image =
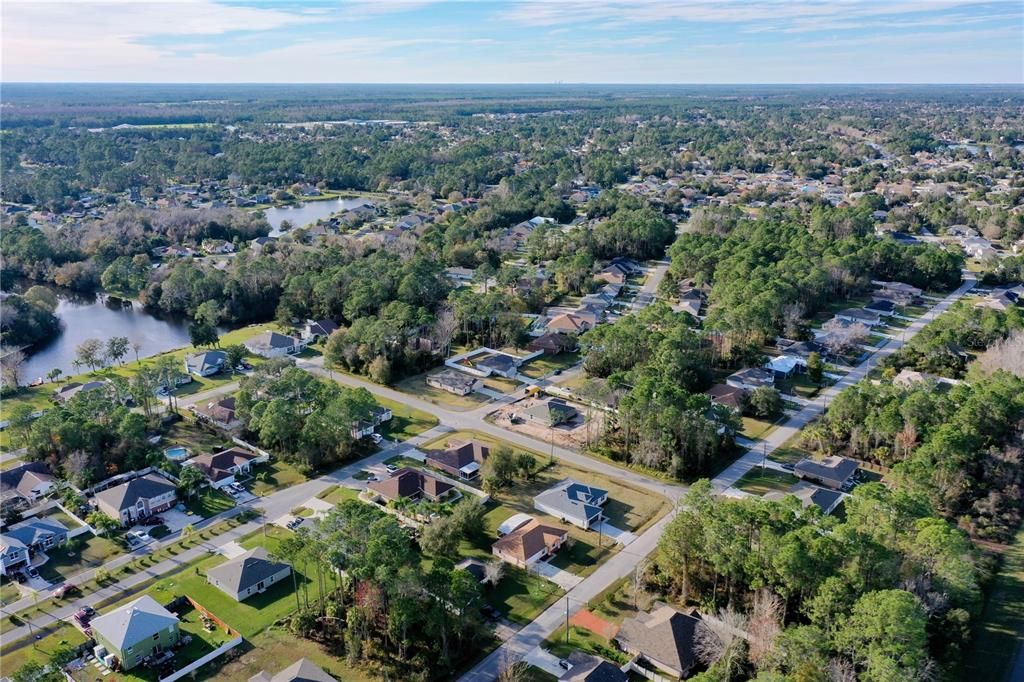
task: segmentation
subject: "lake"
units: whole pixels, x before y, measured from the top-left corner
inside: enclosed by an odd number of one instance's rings
[[[95,338],[105,341],[113,336],[125,336],[132,343],[138,342],[141,346],[139,357],[145,357],[188,345],[190,342],[186,320],[157,318],[143,308],[139,303],[110,298],[103,294],[85,295],[53,288],[59,301],[56,313],[61,320],[63,331],[57,338],[28,357],[21,372],[21,382],[28,383],[46,375],[52,368],[59,368],[68,376],[88,369],[77,370],[73,363],[76,357],[75,348],[86,339]],[[135,353],[131,348],[125,360],[135,360]]]
[[[358,198],[342,198],[333,200],[310,201],[299,205],[269,208],[264,210],[264,214],[271,227],[270,236],[276,237],[281,235],[280,227],[283,220],[288,220],[293,228],[304,227],[322,219],[328,218],[335,213],[357,207],[367,202],[369,200]]]

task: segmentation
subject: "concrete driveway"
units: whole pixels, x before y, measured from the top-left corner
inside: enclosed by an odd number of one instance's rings
[[[192,524],[197,524],[203,519],[196,515],[191,515],[185,512],[178,511],[175,507],[163,512],[159,513],[164,525],[173,533],[179,531],[187,525]]]
[[[540,646],[537,646],[526,654],[524,659],[527,663],[544,671],[558,678],[566,671],[559,664],[560,659]]]
[[[617,528],[606,521],[603,521],[599,524],[600,528],[596,527],[592,530],[599,530],[606,537],[611,539],[617,543],[622,545],[626,545],[632,542],[636,539],[636,535],[631,532]]]
[[[230,560],[244,554],[246,550],[236,541],[231,541],[217,547],[216,550]]]
[[[533,570],[540,575],[567,591],[579,584],[584,579],[567,571],[558,568],[545,561],[539,561],[534,565]]]

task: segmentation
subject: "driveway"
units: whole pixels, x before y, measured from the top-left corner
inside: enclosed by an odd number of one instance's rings
[[[534,566],[535,572],[567,591],[579,584],[584,579],[567,571],[558,568],[545,561],[539,561]]]
[[[526,654],[524,659],[527,663],[544,671],[558,678],[566,672],[559,664],[560,659],[547,651],[540,646],[537,646]]]
[[[172,533],[179,531],[186,526],[191,524],[195,524],[203,519],[195,515],[190,515],[184,512],[179,511],[174,507],[159,514],[164,524]]]
[[[636,539],[636,535],[631,532],[617,528],[606,521],[602,521],[594,530],[599,530],[604,536],[613,540],[617,543],[622,545],[626,545],[632,542]]]
[[[229,559],[233,559],[245,553],[246,550],[236,541],[231,541],[217,547],[217,551]]]

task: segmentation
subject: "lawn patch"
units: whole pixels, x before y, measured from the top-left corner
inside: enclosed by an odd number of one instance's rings
[[[425,375],[421,374],[404,379],[393,387],[400,391],[415,396],[432,403],[442,405],[453,410],[472,410],[490,401],[489,397],[475,392],[465,396],[459,396],[426,384]]]
[[[1008,679],[1008,673],[1024,632],[1024,528],[1022,528],[1004,554],[1002,567],[992,583],[981,618],[974,629],[973,645],[965,659],[965,673],[962,679],[987,680],[999,680]]]
[[[528,362],[521,368],[521,373],[528,377],[536,379],[546,376],[555,371],[568,369],[580,361],[580,353],[561,353],[551,356],[546,354]]]
[[[188,511],[205,519],[231,509],[235,506],[235,502],[225,494],[212,488],[205,488],[200,493],[188,499],[184,503]]]
[[[392,419],[380,425],[378,432],[384,437],[395,440],[403,441],[429,430],[439,423],[437,417],[398,402],[375,396],[376,401],[380,406],[389,408],[392,412]]]
[[[749,471],[734,485],[738,489],[751,494],[763,495],[769,492],[786,492],[799,481],[797,477],[787,472],[782,472],[772,469],[766,469],[762,471],[760,467],[755,467]]]
[[[107,538],[84,534],[70,540],[62,546],[47,551],[48,561],[38,568],[41,576],[51,582],[63,582],[80,572],[102,566],[123,552],[121,546]]]
[[[272,462],[257,465],[252,469],[253,481],[249,487],[254,495],[263,496],[284,488],[290,487],[307,480],[307,477],[291,464],[280,460],[276,460]]]

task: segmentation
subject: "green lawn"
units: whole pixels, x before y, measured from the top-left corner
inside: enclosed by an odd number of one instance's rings
[[[225,494],[212,488],[204,488],[201,493],[185,501],[185,505],[189,512],[195,514],[204,519],[231,509],[235,506],[235,502]]]
[[[19,590],[14,582],[5,578],[0,578],[0,603],[5,604],[12,603],[19,600],[20,596]]]
[[[216,680],[220,682],[247,682],[253,676],[263,671],[275,674],[300,658],[308,658],[335,678],[347,682],[369,682],[377,678],[359,669],[347,665],[343,660],[325,650],[321,645],[310,640],[297,637],[282,629],[272,627],[246,640],[238,649],[242,655],[225,664],[215,661],[199,670],[198,679]]]
[[[991,586],[981,618],[974,630],[973,646],[965,656],[965,673],[961,679],[1002,681],[1009,680],[1010,668],[1014,656],[1024,637],[1024,527],[1018,531],[1013,543],[1005,552],[1001,569]]]
[[[113,558],[123,553],[121,546],[110,539],[85,534],[72,539],[63,546],[47,551],[49,560],[39,568],[40,574],[51,582],[62,582],[82,571],[102,566]]]
[[[523,384],[515,380],[501,377],[489,377],[482,382],[486,388],[500,393],[507,394],[513,393],[520,388]]]
[[[86,638],[79,630],[69,623],[63,621],[60,621],[39,634],[45,635],[30,646],[26,645],[10,653],[0,651],[0,670],[4,670],[4,675],[11,676],[16,671],[30,661],[34,661],[41,664],[48,664],[50,655],[63,646],[76,646],[85,642]],[[4,623],[8,623],[8,616],[3,616]]]
[[[254,495],[263,496],[284,488],[290,487],[307,480],[307,477],[291,464],[280,460],[276,460],[269,463],[259,465],[253,468],[253,479],[247,486]]]
[[[381,406],[391,409],[393,416],[391,420],[381,425],[378,429],[379,433],[386,438],[403,441],[429,430],[439,423],[437,417],[398,402],[375,396],[377,403]]]
[[[766,469],[762,471],[760,467],[756,467],[746,473],[737,483],[735,487],[745,492],[758,495],[762,495],[771,492],[787,492],[791,486],[800,481],[797,477],[791,474],[777,471],[772,469]]]
[[[317,495],[317,497],[331,504],[337,505],[346,500],[351,499],[358,499],[359,491],[342,486],[333,486]]]
[[[583,628],[573,626],[569,628],[568,644],[566,636],[566,629],[564,625],[544,641],[543,645],[548,651],[562,659],[569,657],[574,650],[578,649],[586,653],[611,661],[620,666],[628,662],[630,657],[617,648],[613,643],[603,637]]]
[[[530,361],[521,369],[521,373],[529,377],[536,379],[547,375],[556,370],[564,370],[576,364],[580,359],[580,353],[561,353],[555,356],[543,355]]]
[[[417,375],[403,380],[394,386],[397,390],[410,394],[432,403],[442,405],[453,410],[469,410],[474,409],[488,402],[490,398],[482,394],[474,393],[464,396],[458,396],[426,384],[425,375]]]
[[[756,440],[765,437],[777,428],[777,424],[773,422],[769,422],[764,420],[751,417],[742,417],[742,429],[740,433],[745,437],[752,440]]]
[[[554,566],[584,578],[594,572],[601,562],[617,552],[617,545],[606,537],[601,539],[598,534],[588,534],[587,540],[572,536],[572,540],[567,546],[560,549],[556,555],[550,562]],[[599,539],[602,543],[602,547],[598,547]]]
[[[484,588],[484,596],[487,602],[511,621],[523,625],[531,622],[565,593],[561,588],[546,580],[517,567],[507,565],[504,576],[495,588]]]

